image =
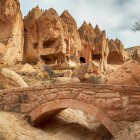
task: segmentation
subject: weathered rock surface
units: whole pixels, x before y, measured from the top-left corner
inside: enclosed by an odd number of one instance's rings
[[[78,61],[78,58],[80,49],[81,41],[78,34],[76,22],[68,12],[69,11],[64,11],[60,17],[55,10],[51,8],[51,9],[44,11],[40,10],[39,7],[36,7],[26,16],[24,20],[25,30],[25,34],[24,55],[24,62],[35,63],[37,63],[39,59],[42,59],[46,64],[50,64],[59,65],[69,60]]]
[[[88,63],[84,63],[80,66],[75,69],[74,72],[74,76],[78,78],[79,80],[83,81],[87,80],[90,76],[91,75],[93,74],[100,75],[101,73],[99,64],[94,62],[90,62]]]
[[[0,65],[4,64],[7,65],[13,65],[18,62],[21,61],[22,61],[23,51],[23,26],[22,13],[21,15],[19,0],[1,0],[0,3]]]
[[[94,60],[101,61],[101,70],[106,72],[106,66],[108,62],[113,64],[117,62],[121,61],[121,64],[124,63],[125,53],[123,44],[117,38],[114,42],[116,47],[114,51],[114,48],[106,37],[106,31],[101,31],[97,24],[95,28],[89,23],[84,22],[81,27],[77,30],[77,25],[74,19],[67,10],[65,11],[59,16],[55,10],[51,8],[50,10],[41,11],[38,6],[32,9],[29,13],[24,19],[25,34],[24,35],[25,39],[24,50],[24,62],[33,63],[37,63],[41,59],[47,64],[53,64],[55,68],[66,67],[69,65],[65,65],[70,61],[75,63],[79,62],[80,57],[84,57],[87,62]],[[113,55],[115,50],[116,57]]]
[[[130,61],[124,64],[118,68],[113,72],[105,76],[105,81],[102,83],[106,84],[110,84],[123,85],[131,85],[140,86],[140,63],[137,62],[137,61],[131,60],[133,61]]]
[[[16,114],[7,112],[4,112],[0,111],[0,140],[43,140],[47,139],[52,140],[58,140],[57,137],[52,137],[48,132],[48,134],[38,129],[31,127],[24,119],[23,120],[24,116],[20,114]]]
[[[116,39],[115,41],[111,39],[109,42],[109,50],[108,61],[107,59],[109,65],[110,64],[123,64],[125,61],[126,56],[127,58],[125,51],[124,52],[124,47],[120,40]]]
[[[27,87],[28,86],[22,78],[15,72],[11,70],[4,68],[3,67],[0,71],[0,77],[2,78],[0,83],[2,84],[0,84],[2,87],[0,88],[6,88],[21,87]]]
[[[121,64],[125,62],[125,59],[127,56],[124,50],[124,47],[121,41],[117,39],[115,41],[111,39],[110,41],[107,37],[106,39],[106,32],[103,30],[102,32],[97,24],[95,28],[94,29],[90,23],[88,25],[85,21],[82,26],[78,29],[80,36],[82,44],[81,56],[82,56],[86,59],[86,63],[87,62],[94,60],[102,62],[101,63],[101,69],[104,73],[106,70],[107,63],[112,64]]]
[[[129,125],[116,136],[114,140],[126,140],[124,139],[131,140],[139,140],[140,138],[140,122],[136,122],[134,123]]]
[[[140,62],[140,46],[134,46],[136,47],[132,47],[125,49],[127,53],[130,58],[139,62]]]
[[[132,59],[137,61],[140,62],[140,49],[136,49],[138,50],[135,50],[134,55],[133,53]]]
[[[20,74],[32,75],[36,75],[37,74],[37,70],[33,68],[33,66],[27,63],[18,71]]]
[[[66,70],[64,73],[64,77],[71,78],[73,74],[74,73],[70,70]]]

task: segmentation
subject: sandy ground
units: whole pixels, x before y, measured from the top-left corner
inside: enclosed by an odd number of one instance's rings
[[[140,140],[140,121],[138,122],[134,122],[136,123],[131,124],[128,126],[123,130],[116,136],[115,140]]]
[[[50,134],[49,133],[45,133],[44,131],[39,130],[32,127],[25,121],[23,116],[19,114],[11,113],[1,111],[0,114],[0,140],[57,140],[57,138],[52,138]]]
[[[95,121],[94,119],[90,119],[85,116],[84,113],[76,110],[67,109],[69,110],[64,111],[57,116],[48,121],[48,122],[39,128],[38,129],[31,126],[25,121],[25,116],[21,115],[22,114],[10,113],[1,111],[0,114],[0,140],[94,140],[109,140],[110,135],[106,130],[100,123]]]

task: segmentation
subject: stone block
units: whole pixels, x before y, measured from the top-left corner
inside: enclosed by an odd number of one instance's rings
[[[28,93],[25,93],[24,91],[24,93],[20,95],[21,99],[21,102],[24,103],[28,103],[29,102],[29,98]]]
[[[13,111],[13,105],[11,104],[4,104],[4,110],[7,111]]]
[[[107,99],[107,108],[110,109],[120,109],[122,107],[121,103],[121,99],[119,98],[109,98],[111,99]]]
[[[10,96],[6,94],[3,98],[4,105],[5,104],[11,104],[12,102],[12,96]]]
[[[58,99],[70,99],[71,97],[71,91],[62,91],[58,93]]]
[[[20,111],[20,104],[14,104],[13,107],[13,111],[19,113]]]
[[[75,90],[74,89],[71,93],[71,98],[73,99],[77,99],[77,98],[80,93],[81,92],[79,92]]]
[[[23,86],[22,88],[16,88],[15,87],[14,92],[23,92],[24,90]]]
[[[31,111],[32,111],[32,107],[31,103],[27,104],[21,104],[20,108],[20,112],[23,113],[27,113]]]
[[[29,96],[28,94],[29,102],[33,102],[38,100],[38,99],[37,95],[33,94],[29,94]]]
[[[139,106],[137,105],[133,105],[131,106],[130,106],[125,110],[124,117],[126,121],[140,121],[140,104]]]
[[[134,95],[130,96],[131,104],[139,104],[140,106],[140,94],[138,95]]]
[[[77,98],[79,100],[85,102],[89,104],[92,102],[92,97],[89,95],[85,95],[87,94],[80,93]]]
[[[43,90],[47,87],[43,86],[37,86],[36,85],[35,90]]]
[[[123,115],[123,111],[119,110],[119,111],[108,110],[110,111],[107,111],[107,113],[109,117],[110,118],[115,121],[123,121],[124,117]]]
[[[96,93],[96,97],[101,98],[110,98],[121,97],[120,94],[121,93],[116,92],[118,93]]]
[[[100,109],[106,109],[107,105],[106,103],[106,99],[92,99],[92,105],[95,106]]]
[[[95,92],[90,90],[84,90],[83,93],[89,95],[95,95]]]
[[[38,108],[37,107],[41,104],[37,101],[33,102],[31,104],[32,109]]]
[[[130,100],[129,101],[129,96],[122,96],[122,108],[124,108],[128,107]]]
[[[40,95],[38,98],[38,102],[41,104],[46,102],[46,98],[45,95]]]
[[[13,95],[11,98],[11,102],[12,104],[16,104],[21,103],[21,99],[20,95]]]
[[[58,93],[54,93],[52,94],[46,95],[46,101],[51,101],[59,99],[58,98]]]
[[[111,93],[112,91],[113,90],[105,89],[98,89],[97,88],[96,93]]]

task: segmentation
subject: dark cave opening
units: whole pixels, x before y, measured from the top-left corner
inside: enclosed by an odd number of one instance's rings
[[[43,48],[51,48],[55,41],[54,39],[49,39],[51,40],[44,41],[43,44]]]
[[[101,54],[92,54],[92,60],[99,60],[97,61],[101,60],[102,56]]]
[[[84,57],[80,57],[80,63],[86,63],[86,61]]]

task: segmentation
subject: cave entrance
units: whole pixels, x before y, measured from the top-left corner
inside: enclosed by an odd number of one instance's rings
[[[33,43],[33,49],[37,49],[38,45],[38,43]]]
[[[57,60],[58,59],[54,56],[40,55],[42,56],[40,56],[44,63],[47,64],[55,64]]]
[[[92,60],[99,60],[97,61],[101,60],[102,56],[101,54],[92,54]]]
[[[80,63],[86,63],[86,61],[84,57],[80,57]]]
[[[53,46],[55,42],[55,39],[50,39],[48,40],[43,42],[43,49],[48,48],[54,47]]]
[[[107,63],[110,64],[120,65],[124,63],[123,57],[120,57],[119,53],[114,51],[115,52],[110,52],[108,56]]]
[[[45,64],[59,64],[63,63],[65,59],[65,55],[64,54],[60,52],[61,53],[57,53],[45,55],[40,55],[41,59],[43,60]]]

